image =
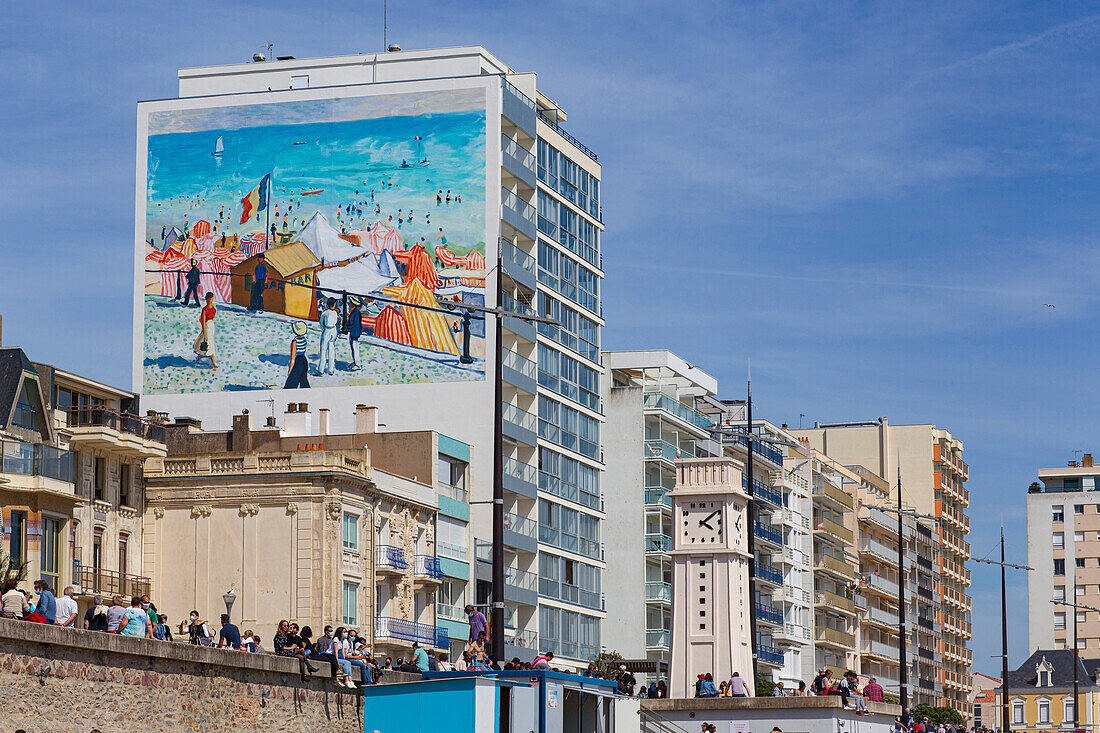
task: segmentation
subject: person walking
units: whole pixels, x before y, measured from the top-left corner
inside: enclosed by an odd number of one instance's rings
[[[290,344],[290,355],[287,378],[283,389],[310,388],[308,377],[309,369],[308,360],[306,356],[307,340],[306,341],[307,325],[302,321],[295,321],[292,325],[292,331],[293,335]]]
[[[62,598],[57,599],[55,625],[71,628],[75,628],[78,611],[77,603],[73,597],[74,593],[72,586],[69,586],[64,589]]]
[[[183,305],[188,306],[192,294],[194,297],[194,307],[199,307],[200,303],[199,294],[200,272],[194,259],[191,259],[191,266],[186,275],[187,287],[184,296]]]
[[[325,309],[320,318],[321,331],[321,343],[318,370],[318,374],[335,375],[335,360],[336,342],[338,334],[339,316],[336,310],[336,298],[328,298]]]
[[[256,266],[254,270],[254,279],[252,285],[250,303],[248,310],[254,312],[264,312],[264,295],[266,286],[267,270],[265,263],[265,257],[264,253],[259,253]]]
[[[138,638],[153,638],[152,627],[148,615],[141,607],[142,603],[140,596],[134,596],[131,601],[131,607],[125,612],[122,627],[119,631],[120,635]]]
[[[469,627],[469,642],[474,642],[482,632],[488,632],[488,627],[487,620],[484,614],[476,610],[473,605],[467,604],[464,609],[468,619]]]
[[[747,697],[752,696],[750,691],[743,678],[740,677],[739,672],[734,671],[729,682],[730,695],[733,697]]]
[[[359,345],[358,341],[362,334],[362,319],[361,302],[358,296],[353,295],[349,297],[349,302],[351,309],[348,314],[348,337],[351,354],[352,362],[349,370],[358,371],[363,368],[359,358]]]
[[[217,310],[214,304],[214,293],[206,293],[206,305],[202,308],[199,319],[200,327],[200,332],[194,344],[194,349],[199,358],[206,357],[210,359],[213,371],[217,371],[216,356],[216,350],[214,338],[215,328],[214,320]]]

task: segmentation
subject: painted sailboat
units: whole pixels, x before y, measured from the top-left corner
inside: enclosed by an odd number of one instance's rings
[[[224,149],[223,136],[219,136],[216,141],[212,155],[216,158],[221,158],[223,154]]]

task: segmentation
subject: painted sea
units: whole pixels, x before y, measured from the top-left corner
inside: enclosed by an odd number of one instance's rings
[[[145,238],[146,271],[144,364],[146,391],[168,393],[280,387],[289,357],[290,327],[295,320],[307,320],[311,335],[319,331],[317,308],[310,315],[272,306],[270,289],[263,313],[252,310],[240,289],[250,287],[256,252],[264,249],[270,263],[278,260],[275,250],[294,245],[307,221],[321,222],[331,241],[373,274],[369,285],[346,287],[348,292],[381,293],[382,286],[416,294],[416,303],[392,303],[398,319],[409,323],[374,333],[374,320],[385,302],[364,307],[362,349],[372,355],[356,366],[349,361],[345,303],[340,305],[343,353],[334,375],[315,380],[322,386],[464,380],[484,377],[484,326],[475,320],[467,359],[459,359],[453,348],[463,346],[460,318],[434,316],[428,325],[417,321],[416,304],[484,303],[486,140],[484,99],[465,89],[420,98],[410,95],[308,101],[149,113]],[[217,370],[210,359],[195,352],[199,310],[179,307],[188,269],[194,259],[204,275],[201,290],[215,293]],[[272,176],[267,208],[241,223],[242,201],[268,175]],[[388,252],[370,252],[362,235],[368,230],[397,233],[386,238]],[[334,266],[315,251],[320,267],[297,278],[295,283],[323,282],[320,270]],[[425,327],[451,333],[417,341]],[[415,276],[431,294],[407,287]],[[412,250],[418,247],[427,255],[418,259]]]

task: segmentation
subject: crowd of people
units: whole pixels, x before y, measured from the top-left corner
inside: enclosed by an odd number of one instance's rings
[[[832,669],[822,668],[809,687],[801,680],[796,689],[787,689],[783,682],[776,682],[770,694],[775,697],[786,696],[840,696],[845,709],[855,710],[859,715],[869,714],[865,701],[881,702],[885,700],[883,688],[877,682],[874,677],[869,677],[867,684],[860,688],[857,673],[851,670],[846,671],[839,679],[834,679]],[[746,697],[753,696],[753,692],[738,672],[734,672],[729,680],[719,682],[717,686],[711,673],[700,673],[696,682],[694,696],[702,698],[715,697]]]

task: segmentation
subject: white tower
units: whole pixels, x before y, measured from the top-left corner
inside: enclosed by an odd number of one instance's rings
[[[672,563],[672,622],[670,672],[670,697],[692,697],[698,673],[712,672],[716,685],[737,670],[751,690],[755,690],[749,620],[747,532],[751,531],[748,508],[750,498],[742,486],[742,463],[731,458],[677,459],[677,485],[670,494],[673,512]]]

